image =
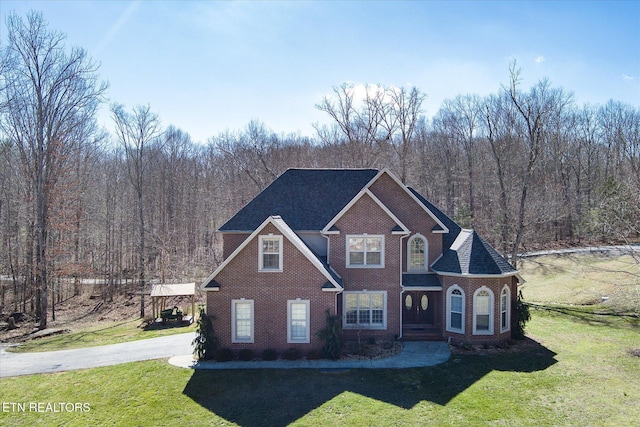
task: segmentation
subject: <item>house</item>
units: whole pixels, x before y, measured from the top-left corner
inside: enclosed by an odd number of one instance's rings
[[[288,169],[222,226],[224,262],[200,285],[207,294],[207,313],[214,318],[213,325],[222,346],[234,349],[250,348],[256,350],[297,348],[302,352],[322,347],[316,333],[326,325],[326,310],[341,317],[345,339],[450,340],[457,343],[492,344],[510,339],[515,317],[511,310],[520,278],[518,272],[473,230],[463,229],[414,190],[404,184],[388,170],[362,169]]]

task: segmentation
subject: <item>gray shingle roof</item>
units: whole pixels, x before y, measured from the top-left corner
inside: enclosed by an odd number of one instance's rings
[[[267,217],[278,216],[294,231],[308,231],[321,230],[375,177],[379,171],[375,169],[290,169],[285,172],[223,225],[219,231],[232,231],[253,232]],[[434,271],[444,273],[488,275],[499,275],[512,274],[517,272],[500,254],[480,237],[475,231],[463,229],[449,217],[413,189],[409,188],[418,200],[433,213],[438,220],[448,228],[449,232],[443,234],[443,255],[432,267]],[[334,272],[328,268],[333,277]]]
[[[238,212],[221,227],[219,231],[237,231],[252,232],[269,216],[279,215],[293,230],[302,231],[321,230],[354,197],[372,179],[376,176],[379,170],[371,169],[290,169],[286,171]]]
[[[437,275],[432,273],[417,274],[405,273],[402,276],[402,286],[409,288],[426,287],[441,287],[442,285]]]
[[[449,273],[467,275],[501,275],[512,274],[518,272],[497,251],[486,242],[473,230],[461,230],[456,239],[448,249],[444,251],[443,256],[431,266],[433,270],[440,273]]]

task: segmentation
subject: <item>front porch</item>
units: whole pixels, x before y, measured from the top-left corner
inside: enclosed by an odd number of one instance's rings
[[[402,301],[402,339],[405,341],[442,341],[442,331],[440,318],[441,306],[441,290],[413,290],[405,290]]]

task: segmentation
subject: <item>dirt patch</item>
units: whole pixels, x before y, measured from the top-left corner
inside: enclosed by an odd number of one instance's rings
[[[523,340],[511,340],[499,345],[468,345],[463,344],[457,345],[449,344],[452,354],[457,355],[467,355],[472,354],[487,355],[491,355],[509,353],[524,353],[529,352],[539,347],[540,343],[529,337]]]
[[[402,344],[397,341],[391,342],[382,340],[378,340],[373,343],[369,343],[357,345],[357,342],[347,342],[343,354],[340,360],[373,360],[385,358],[399,354],[402,350]]]

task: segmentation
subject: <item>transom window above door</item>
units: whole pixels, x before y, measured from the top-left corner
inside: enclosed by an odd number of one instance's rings
[[[347,267],[384,267],[384,236],[378,235],[351,235],[347,237],[347,257],[346,261]]]

